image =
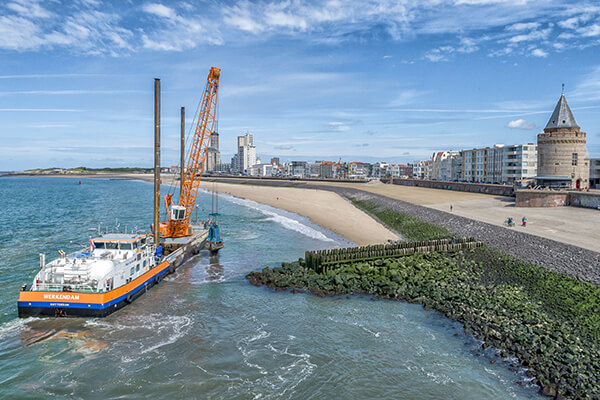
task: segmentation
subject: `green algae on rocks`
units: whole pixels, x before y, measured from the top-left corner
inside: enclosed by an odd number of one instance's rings
[[[473,249],[445,252],[416,253],[408,255],[360,261],[345,261],[331,265],[319,272],[309,267],[303,259],[274,268],[248,274],[247,278],[252,284],[297,291],[310,291],[316,295],[369,294],[381,298],[403,300],[434,309],[452,319],[463,323],[466,332],[482,339],[485,347],[492,345],[501,350],[503,356],[514,355],[520,360],[521,365],[530,369],[535,383],[539,384],[545,394],[587,399],[600,399],[600,327],[598,319],[600,312],[600,289],[596,286],[511,258],[484,246]]]

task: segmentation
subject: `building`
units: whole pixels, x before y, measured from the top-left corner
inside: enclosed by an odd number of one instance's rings
[[[388,176],[388,172],[389,164],[385,162],[378,162],[376,163],[371,165],[371,169],[370,176],[374,178],[384,178]]]
[[[589,187],[592,188],[600,189],[600,158],[592,158],[594,159],[589,159],[590,166],[589,181]]]
[[[273,173],[276,172],[273,165],[271,164],[256,164],[252,166],[251,166],[248,173],[250,176],[267,177],[273,176]]]
[[[502,163],[502,174],[501,181],[504,183],[513,184],[521,181],[535,178],[537,174],[537,146],[532,143],[518,145],[506,146],[504,148]]]
[[[216,171],[217,167],[221,162],[220,158],[219,143],[219,135],[216,131],[211,134],[209,149],[208,147],[207,151],[205,164],[206,172],[212,172]]]
[[[278,157],[274,157],[273,159],[272,157],[270,161],[272,165],[279,166],[280,164],[280,159]]]
[[[431,162],[431,166],[430,179],[434,180],[449,181],[454,180],[452,173],[456,168],[455,165],[453,168],[453,163],[455,163],[459,153],[454,151],[444,151],[442,152],[437,152],[432,155]]]
[[[426,160],[424,161],[418,161],[413,163],[413,178],[416,179],[429,179],[430,160]]]
[[[581,131],[570,109],[563,92],[543,132],[537,135],[537,149],[538,153],[537,164],[538,172],[536,178],[537,183],[542,186],[558,188],[574,188],[578,189],[588,187],[590,170],[587,159],[586,140],[586,133]]]
[[[365,179],[369,176],[370,168],[370,164],[361,162],[351,162],[347,164],[348,168],[348,179]]]
[[[331,161],[321,161],[320,170],[320,177],[323,178],[328,179],[332,179],[334,176],[334,165],[335,163]]]
[[[249,168],[257,163],[256,150],[253,140],[253,134],[248,133],[243,136],[238,136],[238,151],[236,155],[232,158],[232,172],[241,174],[248,173]]]
[[[302,178],[305,177],[305,168],[306,162],[304,161],[293,161],[284,165],[285,169],[285,175],[298,178]]]
[[[312,178],[319,178],[321,173],[321,164],[320,160],[315,162],[307,162],[305,165],[305,177]]]
[[[497,144],[492,147],[479,148],[461,151],[461,157],[460,174],[458,180],[469,182],[499,183],[502,179],[504,149],[504,145]]]
[[[494,183],[514,183],[526,179],[530,179],[536,176],[537,172],[537,146],[531,142],[527,144],[518,144],[506,146],[502,144],[497,144],[492,147],[479,148],[467,150],[462,150],[456,164],[456,175],[458,180],[469,182]]]
[[[412,164],[405,165],[403,164],[390,164],[387,168],[387,175],[393,178],[412,178],[413,173],[413,169]]]

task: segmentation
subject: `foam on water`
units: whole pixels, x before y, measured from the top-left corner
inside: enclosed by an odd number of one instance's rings
[[[246,273],[302,256],[307,249],[351,245],[342,238],[297,215],[249,201],[226,197],[222,205],[220,222],[226,247],[214,258],[202,252],[131,305],[103,319],[16,319],[15,296],[23,282],[30,282],[37,271],[37,252],[54,252],[70,241],[88,237],[88,228],[117,217],[123,226],[146,226],[151,219],[152,186],[132,181],[85,180],[82,185],[67,178],[12,178],[3,180],[5,191],[0,195],[7,212],[0,216],[0,225],[13,228],[3,249],[7,253],[0,263],[3,283],[0,298],[0,398],[67,397],[92,399],[117,398],[194,398],[228,399],[367,398],[395,399],[404,398],[466,400],[518,398],[526,400],[536,398],[538,390],[520,386],[515,382],[525,380],[524,375],[508,369],[511,360],[500,359],[489,347],[485,352],[478,341],[463,334],[462,326],[420,306],[392,301],[371,301],[365,296],[319,298],[308,294],[295,294],[252,287],[244,278]],[[28,218],[16,221],[9,216],[23,213],[23,202],[10,199],[27,198]],[[210,195],[199,193],[198,204],[210,205]],[[17,245],[24,242],[36,244],[33,252]]]
[[[284,228],[298,232],[310,238],[328,242],[333,242],[335,241],[321,232],[296,219],[283,215],[284,211],[270,206],[261,204],[251,200],[238,198],[233,196],[223,195],[227,200],[239,205],[256,210],[267,216],[267,220],[275,222],[283,226]],[[296,214],[289,213],[290,215],[294,215],[300,219],[303,218]]]

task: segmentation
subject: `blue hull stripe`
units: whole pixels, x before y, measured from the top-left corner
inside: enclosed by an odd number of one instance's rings
[[[129,294],[134,294],[143,289],[150,281],[154,280],[158,276],[164,276],[171,264],[167,263],[167,266],[163,269],[150,277],[132,290],[106,303],[64,303],[59,301],[45,302],[26,302],[18,301],[18,307],[34,307],[67,308],[90,309],[105,309],[127,298]]]

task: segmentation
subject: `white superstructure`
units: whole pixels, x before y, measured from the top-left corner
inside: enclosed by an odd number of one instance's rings
[[[91,246],[84,250],[70,254],[59,251],[60,257],[47,264],[45,262],[45,255],[41,254],[40,259],[41,269],[35,277],[31,291],[63,291],[93,293],[100,293],[112,290],[128,283],[148,271],[156,265],[156,252],[150,236],[130,233],[107,233],[91,240]]]

